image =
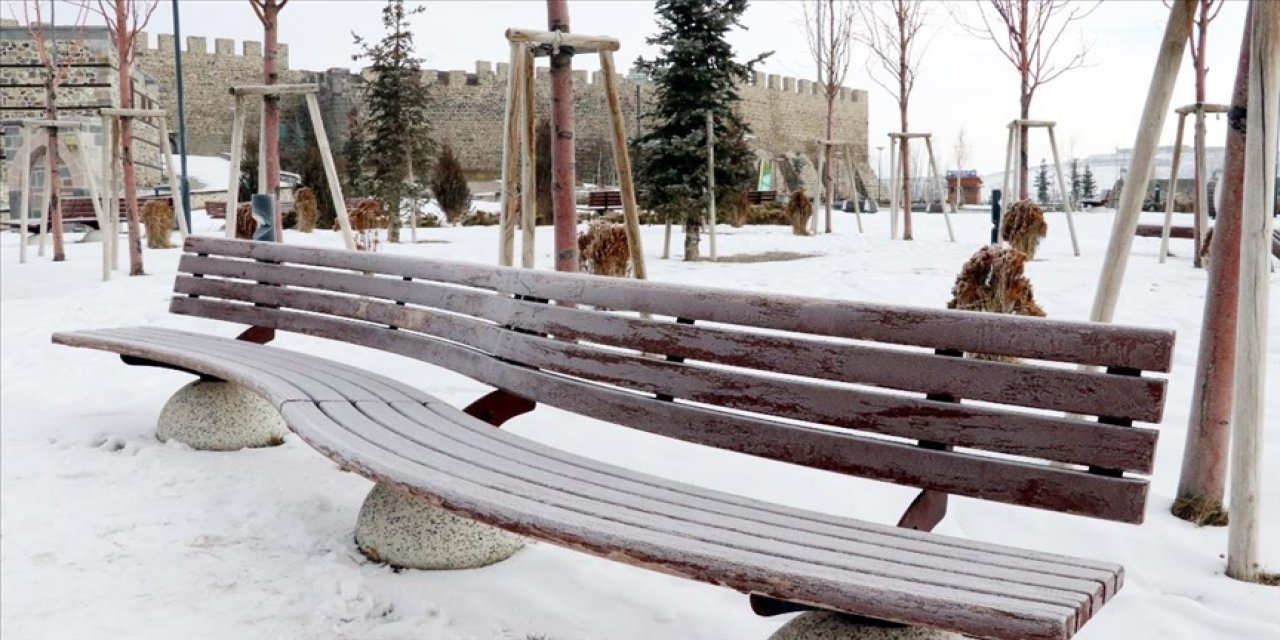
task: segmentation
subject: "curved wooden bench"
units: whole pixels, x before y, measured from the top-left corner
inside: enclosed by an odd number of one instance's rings
[[[1159,420],[1165,382],[1137,375],[1143,370],[1168,370],[1173,334],[1164,331],[740,293],[653,283],[191,236],[181,264],[171,311],[254,325],[245,337],[265,340],[277,329],[333,338],[419,358],[499,388],[463,412],[403,383],[326,360],[251,343],[155,328],[55,334],[55,342],[119,352],[133,363],[169,366],[244,384],[278,405],[291,429],[345,468],[398,487],[453,512],[515,532],[612,559],[752,593],[754,608],[767,614],[806,606],[987,637],[1062,638],[1071,636],[1123,585],[1123,570],[1117,565],[923,533],[942,517],[950,493],[1128,522],[1142,521],[1147,481],[1131,474],[1150,472],[1156,432],[1129,423]],[[739,452],[923,488],[897,528],[820,514],[668,481],[549,448],[490,426],[531,408],[536,401],[625,426]],[[962,351],[1106,366],[1111,373],[953,357]],[[1045,410],[1103,416],[1097,422],[1056,417]],[[681,322],[639,318],[634,312],[675,315]],[[1062,468],[1030,461],[1031,457],[1081,466]]]

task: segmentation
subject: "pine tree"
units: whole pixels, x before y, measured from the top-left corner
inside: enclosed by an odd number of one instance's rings
[[[1071,204],[1076,207],[1081,200],[1081,177],[1078,168],[1078,160],[1073,158],[1071,161],[1070,177],[1071,191]]]
[[[1048,204],[1050,198],[1048,169],[1046,161],[1043,158],[1035,178],[1035,183],[1037,199],[1042,205]]]
[[[1082,193],[1083,197],[1087,199],[1092,199],[1095,197],[1096,185],[1094,176],[1088,164],[1085,164],[1081,185]]]
[[[375,44],[353,34],[355,43],[362,51],[356,58],[369,60],[373,79],[365,89],[368,113],[363,163],[368,190],[381,201],[388,220],[388,242],[399,242],[402,202],[422,188],[408,183],[410,161],[420,177],[429,175],[432,148],[427,107],[428,94],[426,85],[421,82],[421,60],[414,56],[413,33],[409,30],[408,19],[426,10],[422,5],[406,11],[403,0],[388,0],[383,12],[384,37]]]
[[[731,193],[748,189],[755,174],[755,158],[744,137],[751,131],[735,108],[740,99],[736,86],[748,80],[752,66],[769,54],[744,64],[736,61],[726,35],[741,23],[747,0],[657,0],[655,8],[659,32],[646,41],[660,50],[653,60],[638,59],[636,67],[650,75],[656,88],[653,110],[646,115],[652,126],[634,144],[636,179],[645,198],[644,205],[669,218],[681,217],[686,225],[685,260],[696,260],[706,201],[707,163],[706,114],[710,112],[714,121],[716,199],[725,202]]]
[[[352,108],[348,113],[348,134],[342,149],[343,165],[344,194],[359,197],[366,197],[364,178],[365,141],[366,135],[363,122],[357,109]]]

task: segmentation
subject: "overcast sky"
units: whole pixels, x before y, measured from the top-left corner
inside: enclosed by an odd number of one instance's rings
[[[1091,47],[1088,68],[1070,72],[1036,92],[1031,117],[1057,120],[1060,153],[1080,157],[1132,146],[1168,11],[1160,0],[1106,0],[1058,45],[1064,54],[1083,43]],[[970,142],[971,165],[985,173],[1004,169],[1005,124],[1018,114],[1018,75],[990,41],[978,40],[955,24],[952,15],[975,12],[973,2],[926,1],[931,38],[911,102],[911,129],[933,132],[939,164],[952,167],[956,135],[963,127]],[[423,3],[428,8],[412,22],[419,52],[427,68],[472,70],[475,60],[505,61],[507,54],[503,32],[508,27],[546,28],[545,2],[482,0],[468,2],[437,0]],[[374,0],[291,0],[280,19],[281,41],[290,44],[290,67],[313,70],[365,65],[352,60],[352,31],[371,38],[379,37],[381,1]],[[764,72],[814,79],[814,66],[807,51],[798,2],[786,0],[754,0],[743,19],[747,29],[732,34],[731,42],[743,59],[771,49],[776,52],[762,67]],[[651,0],[569,0],[573,31],[614,36],[620,39],[619,67],[628,67],[636,56],[650,56],[655,52],[643,41],[655,31]],[[211,51],[214,37],[261,41],[262,31],[247,1],[239,0],[181,0],[182,34],[208,37]],[[1228,103],[1246,7],[1244,0],[1228,0],[1209,33],[1208,101]],[[875,167],[887,132],[897,128],[897,110],[891,96],[868,78],[865,50],[857,50],[846,85],[870,91],[870,160]],[[1173,97],[1174,107],[1195,101],[1189,50]],[[169,0],[163,0],[147,30],[152,34],[173,32]],[[1209,120],[1209,145],[1221,145],[1226,129],[1221,121]],[[1041,135],[1032,135],[1032,158],[1049,157],[1049,147]],[[1175,116],[1167,118],[1161,144],[1173,144]],[[19,10],[12,0],[3,0],[5,18]],[[595,69],[590,57],[584,57],[576,68]]]

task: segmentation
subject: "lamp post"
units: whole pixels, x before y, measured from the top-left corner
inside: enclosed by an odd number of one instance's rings
[[[180,156],[181,175],[179,179],[180,185],[170,184],[170,196],[180,197],[183,205],[183,211],[186,218],[187,230],[191,229],[191,211],[187,161],[188,153],[186,136],[184,98],[184,83],[182,67],[181,36],[180,36],[178,0],[172,0],[172,7],[174,31],[174,37],[173,41],[174,49],[178,127],[178,145]],[[180,186],[180,193],[175,192],[174,186]]]

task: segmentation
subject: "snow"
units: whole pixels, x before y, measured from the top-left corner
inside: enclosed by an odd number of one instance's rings
[[[65,264],[34,256],[19,266],[15,234],[0,236],[0,496],[0,636],[7,638],[555,638],[765,638],[788,618],[757,618],[737,593],[537,543],[500,565],[463,572],[396,572],[364,560],[351,540],[356,514],[369,485],[291,436],[281,448],[210,454],[153,439],[159,408],[190,376],[160,369],[126,367],[110,354],[53,346],[51,331],[151,324],[234,336],[240,327],[166,313],[179,250],[146,251],[147,276],[99,282],[99,244],[68,244]],[[1122,563],[1126,569],[1125,589],[1080,633],[1079,638],[1274,638],[1280,635],[1280,589],[1245,584],[1223,577],[1226,529],[1198,529],[1167,514],[1177,483],[1196,355],[1206,274],[1190,267],[1188,240],[1171,241],[1177,256],[1162,266],[1155,261],[1159,239],[1136,238],[1116,322],[1176,329],[1179,339],[1145,525],[1133,526],[957,497],[940,533]],[[987,239],[989,218],[978,211],[955,216],[958,244],[946,242],[941,216],[916,214],[916,242],[889,242],[887,215],[865,215],[866,234],[856,234],[852,214],[838,214],[835,234],[798,238],[782,227],[718,228],[722,255],[783,251],[817,254],[801,261],[754,263],[689,263],[660,260],[662,227],[643,229],[649,272],[654,280],[933,307],[944,306],[959,265]],[[893,524],[914,491],[680,443],[543,407],[503,428],[572,451],[658,475],[795,506]],[[1072,258],[1062,214],[1049,214],[1051,234],[1028,269],[1040,303],[1053,318],[1086,320],[1112,219],[1110,211],[1076,214],[1084,257]],[[285,334],[278,345],[347,362],[404,380],[462,406],[486,391],[479,383],[417,361],[364,348]],[[1262,492],[1262,562],[1274,572],[1280,566],[1280,393],[1268,397]],[[420,229],[418,245],[383,246],[389,252],[491,263],[497,253],[495,227]],[[286,233],[286,242],[340,247],[337,233]],[[1280,379],[1280,341],[1273,331],[1266,356],[1270,391]],[[537,260],[550,266],[552,233],[539,229]],[[219,223],[197,213],[197,232],[217,233]],[[1280,317],[1280,295],[1272,294],[1272,324]]]
[[[187,173],[191,191],[225,190],[230,168],[230,160],[219,156],[208,156],[188,155],[187,160]],[[174,155],[174,167],[181,171],[180,156]]]

